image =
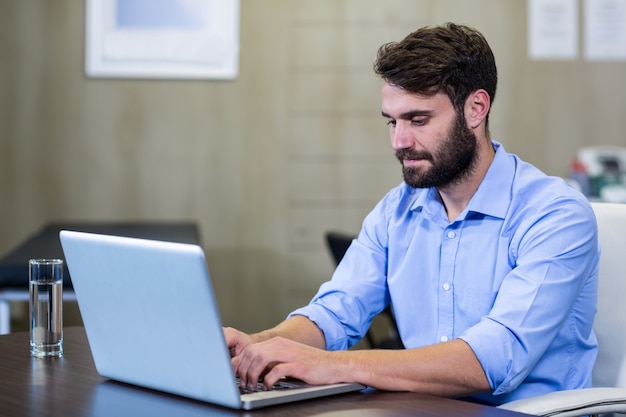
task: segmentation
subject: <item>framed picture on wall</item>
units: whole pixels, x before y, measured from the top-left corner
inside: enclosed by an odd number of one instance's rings
[[[149,78],[172,79],[235,79],[239,74],[239,0],[86,0],[86,38],[85,71],[87,76],[93,78]]]

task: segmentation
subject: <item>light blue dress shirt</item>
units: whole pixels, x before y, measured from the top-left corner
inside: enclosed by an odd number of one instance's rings
[[[330,281],[323,284],[309,305],[295,311],[290,315],[304,315],[316,323],[324,333],[328,350],[347,349],[364,336],[374,316],[390,303],[394,309],[401,338],[406,348],[420,347],[459,338],[468,343],[481,363],[493,392],[473,396],[494,405],[555,390],[589,387],[598,345],[592,328],[596,305],[599,252],[595,216],[586,198],[557,177],[550,177],[506,151],[498,142],[492,142],[497,153],[485,178],[466,208],[453,223],[449,221],[436,189],[415,189],[403,183],[389,192],[365,219],[358,237],[352,244]]]

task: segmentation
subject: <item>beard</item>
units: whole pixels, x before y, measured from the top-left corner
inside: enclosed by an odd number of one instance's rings
[[[450,127],[447,137],[443,139],[433,154],[427,151],[416,151],[412,149],[401,149],[396,152],[396,156],[401,162],[405,159],[416,160],[420,159],[430,161],[430,167],[424,167],[403,166],[404,181],[413,188],[426,188],[435,187],[440,188],[459,183],[473,172],[477,158],[477,142],[475,134],[466,126],[464,117],[460,114]]]

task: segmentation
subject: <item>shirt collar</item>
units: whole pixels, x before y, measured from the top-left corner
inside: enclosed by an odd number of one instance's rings
[[[476,212],[499,218],[504,218],[509,208],[511,200],[510,192],[515,173],[515,166],[514,161],[505,150],[501,144],[495,141],[491,141],[496,152],[492,163],[478,189],[470,201],[466,210],[468,212]]]
[[[494,158],[482,182],[459,219],[465,218],[468,212],[475,212],[498,218],[504,218],[508,210],[511,198],[510,193],[515,171],[514,161],[510,158],[502,145],[495,141],[491,141],[495,151]],[[411,208],[413,210],[420,209],[424,209],[432,214],[440,212],[442,208],[442,203],[436,188],[432,187],[422,191],[415,200]]]

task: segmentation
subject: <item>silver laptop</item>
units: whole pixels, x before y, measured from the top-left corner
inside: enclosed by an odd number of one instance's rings
[[[203,250],[196,245],[68,231],[60,231],[60,238],[96,368],[99,374],[107,378],[233,408],[249,409],[363,389],[360,384],[307,385],[299,381],[286,380],[280,389],[247,393],[241,393],[231,364]]]

